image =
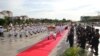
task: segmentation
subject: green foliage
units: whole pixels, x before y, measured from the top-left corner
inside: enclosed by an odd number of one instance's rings
[[[64,18],[60,21],[65,22],[66,22],[66,19]]]
[[[3,25],[5,24],[5,20],[4,19],[0,19],[0,25],[4,26]]]
[[[0,25],[4,25],[7,26],[11,23],[14,25],[19,25],[23,24],[27,23],[25,24],[38,23],[42,23],[53,24],[51,23],[55,24],[62,23],[70,22],[72,20],[66,20],[64,17],[62,20],[54,19],[48,19],[46,18],[42,19],[44,18],[40,19],[36,19],[32,18],[26,19],[20,19],[20,17],[16,18],[9,17],[5,16],[3,20],[2,18],[0,21]]]
[[[5,15],[5,25],[9,25],[11,22],[11,18],[10,17],[6,17]]]
[[[77,47],[74,47],[67,49],[62,56],[81,56],[79,54],[80,50],[81,49]]]

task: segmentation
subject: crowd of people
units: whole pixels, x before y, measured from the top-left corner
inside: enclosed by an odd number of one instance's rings
[[[69,27],[70,29],[67,37],[67,41],[69,41],[70,47],[73,47],[74,45],[74,41],[75,37],[74,39],[75,34],[74,36],[75,32],[76,29],[76,37],[77,41],[76,41],[78,45],[76,46],[78,46],[84,50],[86,49],[87,43],[88,45],[91,49],[92,52],[96,55],[98,55],[98,51],[99,41],[100,36],[99,33],[99,29],[95,29],[93,25],[92,26],[88,25],[86,26],[79,24],[80,25],[73,24],[75,25],[71,24]],[[50,34],[53,34],[55,36],[52,38],[56,40],[56,34],[61,34],[62,31],[68,28],[67,27],[66,25],[59,25],[49,26],[48,28],[48,25],[34,24],[36,25],[32,24],[30,25],[24,25],[16,26],[18,25],[9,27],[10,30],[7,32],[8,34],[7,38],[8,37],[12,37],[12,36],[16,38],[18,37],[22,38],[23,37],[29,37],[33,35],[34,34],[40,33],[43,32],[47,32],[48,34],[48,41],[50,38]],[[2,27],[0,27],[0,37],[4,37],[4,32]]]
[[[9,32],[9,37],[13,35],[14,37],[15,35],[15,37],[19,35],[21,38],[23,34],[26,38],[27,37],[30,35],[36,34],[42,32],[46,30],[46,27],[41,25],[27,25],[25,26],[21,26],[20,28],[18,27],[12,27],[10,31]]]
[[[78,45],[76,45],[84,50],[86,49],[86,46],[88,46],[88,48],[91,48],[91,52],[92,52],[96,55],[98,55],[98,51],[99,41],[100,36],[99,33],[99,29],[95,29],[93,25],[91,26],[89,25],[85,26],[80,24],[78,25],[73,25],[75,26],[71,25],[71,27],[70,31],[68,35],[67,41],[69,41],[70,45],[70,47],[73,47],[74,43],[74,33],[75,35],[74,31],[76,30],[76,36],[75,36],[77,40],[78,41],[76,41]]]
[[[13,38],[17,38],[20,37],[18,38],[28,37],[32,36],[32,35],[44,32],[47,30],[46,25],[34,24],[30,24],[32,25],[20,25],[10,26],[8,27],[8,31],[6,30],[5,32],[3,27],[1,28],[0,29],[0,37],[3,37],[1,38],[3,41],[4,37],[8,37],[10,38],[13,37]]]
[[[48,39],[50,39],[50,35],[52,34],[54,36],[53,39],[55,39],[56,40],[56,33],[58,33],[58,32],[60,33],[61,31],[63,31],[64,28],[65,28],[66,25],[64,25],[62,24],[62,25],[61,24],[53,24],[53,25],[50,25],[50,24],[30,24],[29,26],[28,24],[24,24],[24,25],[15,25],[15,26],[14,25],[11,25],[8,27],[8,31],[7,32],[4,32],[3,26],[2,28],[0,28],[0,37],[2,37],[2,38],[0,38],[1,40],[4,40],[4,37],[7,37],[11,39],[12,38],[16,40],[17,38],[20,38],[21,39],[21,38],[27,38],[27,37],[30,37],[33,36],[34,34],[43,33],[43,32],[47,32],[47,37],[48,37]],[[5,34],[6,33],[6,34]]]

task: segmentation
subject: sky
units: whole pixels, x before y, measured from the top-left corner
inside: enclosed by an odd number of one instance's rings
[[[5,10],[9,10],[13,12],[14,16],[27,15],[32,18],[32,17],[35,18],[42,18],[57,19],[61,19],[66,18],[67,20],[71,19],[69,20],[73,20],[75,21],[80,20],[80,16],[93,16],[98,14],[99,13],[96,13],[100,11],[100,0],[0,0],[0,11]]]

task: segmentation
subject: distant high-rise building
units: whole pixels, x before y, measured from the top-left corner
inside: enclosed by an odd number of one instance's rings
[[[11,17],[13,16],[13,13],[10,11],[3,10],[5,11],[1,11],[1,12],[4,16]]]

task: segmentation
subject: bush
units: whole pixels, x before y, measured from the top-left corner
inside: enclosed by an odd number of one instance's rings
[[[60,56],[80,56],[80,50],[82,50],[78,47],[73,47],[68,49],[63,53],[64,54]]]
[[[3,25],[5,24],[5,20],[4,19],[0,19],[0,25],[4,26]]]

